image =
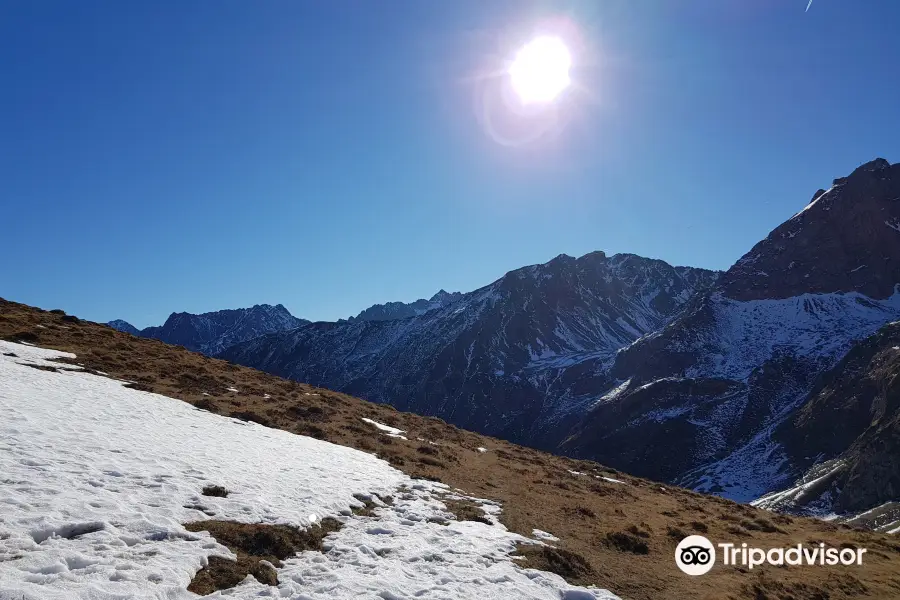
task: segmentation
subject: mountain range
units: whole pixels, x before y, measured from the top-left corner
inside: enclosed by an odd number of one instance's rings
[[[894,332],[900,314],[900,167],[878,158],[837,179],[723,273],[685,267],[628,254],[591,253],[576,259],[562,254],[549,262],[512,271],[488,286],[465,294],[440,292],[428,300],[377,305],[346,321],[311,323],[291,316],[281,305],[197,315],[173,314],[162,327],[142,330],[142,334],[294,379],[443,419],[455,425],[570,456],[593,459],[636,474],[743,501],[757,500],[783,510],[818,513],[859,511],[900,497],[900,469],[893,459],[898,422],[893,374],[899,365]],[[111,322],[114,327],[132,333],[124,322]]]
[[[217,353],[232,345],[270,333],[292,329],[310,322],[295,317],[281,304],[276,305],[260,304],[249,308],[231,309],[198,314],[193,314],[184,312],[172,313],[162,326],[153,326],[140,330],[124,320],[119,319],[106,323],[111,327],[130,334],[163,341],[167,343],[181,345],[188,349],[210,355]]]

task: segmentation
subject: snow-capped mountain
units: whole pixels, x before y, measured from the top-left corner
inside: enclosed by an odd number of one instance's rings
[[[562,446],[564,452],[595,458],[646,476],[674,481],[700,490],[721,493],[737,500],[751,500],[789,483],[818,457],[834,457],[838,449],[816,450],[796,441],[811,433],[785,423],[806,423],[800,416],[819,376],[837,365],[854,344],[900,316],[900,167],[879,159],[857,168],[849,177],[837,179],[829,190],[817,192],[811,203],[772,232],[724,274],[710,292],[695,300],[676,320],[619,352],[613,362],[595,365],[590,380],[604,392]],[[840,446],[847,442],[823,425],[815,432]]]
[[[139,331],[127,322],[120,320],[110,321],[107,325],[124,332],[160,340],[168,343],[181,345],[189,349],[207,354],[214,354],[232,345],[270,333],[288,331],[309,322],[295,317],[281,304],[275,305],[262,304],[247,308],[223,310],[200,314],[182,313],[172,313],[162,326],[149,327]]]
[[[360,312],[354,319],[374,321],[403,319],[421,315],[429,311],[444,307],[462,298],[462,293],[458,292],[450,293],[442,289],[429,299],[420,299],[411,303],[393,302],[382,304],[376,304]]]
[[[484,288],[457,296],[439,294],[429,302],[437,305],[422,313],[402,319],[384,320],[357,319],[338,323],[312,323],[289,332],[270,335],[228,348],[220,356],[246,365],[427,415],[437,415],[459,426],[531,443],[535,435],[543,435],[542,422],[569,410],[564,392],[549,396],[544,375],[548,368],[579,362],[586,356],[609,357],[617,350],[665,324],[698,291],[711,285],[718,273],[701,269],[671,266],[662,261],[625,254],[610,256],[596,251],[577,259],[562,254],[548,263],[517,269]]]

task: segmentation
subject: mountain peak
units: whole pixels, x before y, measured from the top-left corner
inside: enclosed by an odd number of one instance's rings
[[[110,326],[132,334],[180,345],[192,350],[208,354],[216,352],[229,345],[271,333],[294,329],[309,322],[293,316],[283,305],[257,304],[247,308],[227,309],[196,314],[185,312],[172,312],[162,326],[148,327],[140,331],[123,329],[121,324],[130,325],[123,321],[110,322]]]
[[[138,329],[128,322],[124,320],[120,319],[116,319],[106,323],[106,325],[114,329],[133,335],[137,335],[141,332]]]
[[[721,287],[727,297],[738,300],[781,299],[809,293],[859,292],[872,298],[883,299],[894,293],[894,285],[900,278],[900,169],[882,157],[859,166],[848,176],[836,179],[833,187],[827,191],[818,190],[805,208],[775,229],[731,267],[721,280]]]
[[[891,167],[891,163],[883,158],[878,158],[863,164],[853,171],[852,176],[858,174],[856,173],[881,171]]]
[[[576,258],[564,253],[558,255],[552,259],[547,263],[548,265],[565,264],[569,264],[575,262]]]

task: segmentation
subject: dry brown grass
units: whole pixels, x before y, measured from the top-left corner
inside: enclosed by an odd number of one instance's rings
[[[442,501],[447,508],[447,511],[454,515],[458,521],[473,521],[491,525],[493,524],[486,516],[482,508],[472,500],[443,498]]]
[[[322,551],[324,536],[340,529],[340,523],[336,519],[327,518],[305,530],[285,525],[249,524],[215,520],[186,523],[185,528],[193,532],[206,531],[220,543],[229,548],[236,556],[238,560],[230,560],[219,557],[211,557],[208,566],[198,571],[187,590],[202,595],[233,587],[241,582],[249,573],[262,583],[270,585],[278,585],[277,574],[273,568],[260,561],[265,561],[277,567],[282,567],[281,560],[291,557],[299,552],[307,550]]]
[[[555,549],[530,546],[520,550],[527,560],[518,563],[557,572],[574,583],[598,585],[628,599],[682,598],[709,599],[849,600],[854,597],[900,599],[900,543],[892,537],[805,518],[779,516],[744,505],[621,474],[595,463],[555,456],[455,428],[439,419],[419,416],[213,359],[153,340],[137,338],[94,323],[62,321],[62,315],[0,300],[0,338],[18,337],[44,347],[74,352],[76,363],[133,383],[136,387],[177,398],[209,411],[258,421],[266,425],[375,453],[411,476],[439,480],[472,496],[503,503],[502,523],[511,530],[529,537],[535,527],[560,537]],[[683,575],[674,564],[674,550],[681,536],[699,532],[714,541],[746,542],[763,548],[782,547],[817,540],[832,545],[855,544],[869,549],[863,567],[761,567],[749,572],[719,565],[702,578]],[[389,438],[362,421],[363,416],[405,430],[408,440]],[[426,445],[416,437],[435,443],[437,454],[419,449]],[[626,483],[617,483],[597,479],[593,475],[611,476]]]

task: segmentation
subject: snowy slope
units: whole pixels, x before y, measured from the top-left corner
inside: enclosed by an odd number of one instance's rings
[[[900,465],[896,460],[900,424],[900,320],[883,327],[875,334],[856,344],[840,363],[822,377],[798,410],[773,432],[773,438],[784,446],[785,453],[804,471],[802,476],[782,489],[767,495],[756,504],[761,507],[805,514],[834,514],[844,518],[897,499]],[[883,519],[888,511],[882,510],[877,514]]]
[[[309,600],[330,598],[555,599],[616,598],[606,591],[571,587],[556,575],[518,568],[508,556],[515,543],[525,540],[496,523],[452,522],[446,526],[428,522],[428,518],[447,516],[437,495],[449,491],[441,484],[411,479],[373,456],[352,449],[207,413],[180,401],[123,387],[123,383],[83,372],[41,370],[30,365],[54,366],[48,359],[73,355],[0,341],[0,494],[0,597],[4,600],[163,598],[192,598],[185,588],[210,555],[230,556],[230,552],[204,533],[189,533],[181,524],[211,517],[245,522],[284,523],[303,526],[327,516],[339,516],[345,527],[327,537],[325,553],[307,552],[284,562],[277,591],[250,579],[225,594],[234,598],[278,597]],[[395,495],[395,505],[378,508],[375,518],[351,515],[355,494]],[[223,485],[232,491],[226,499],[199,495],[205,484]],[[488,505],[487,511],[496,514],[498,507]],[[401,485],[410,493],[396,494]]]

